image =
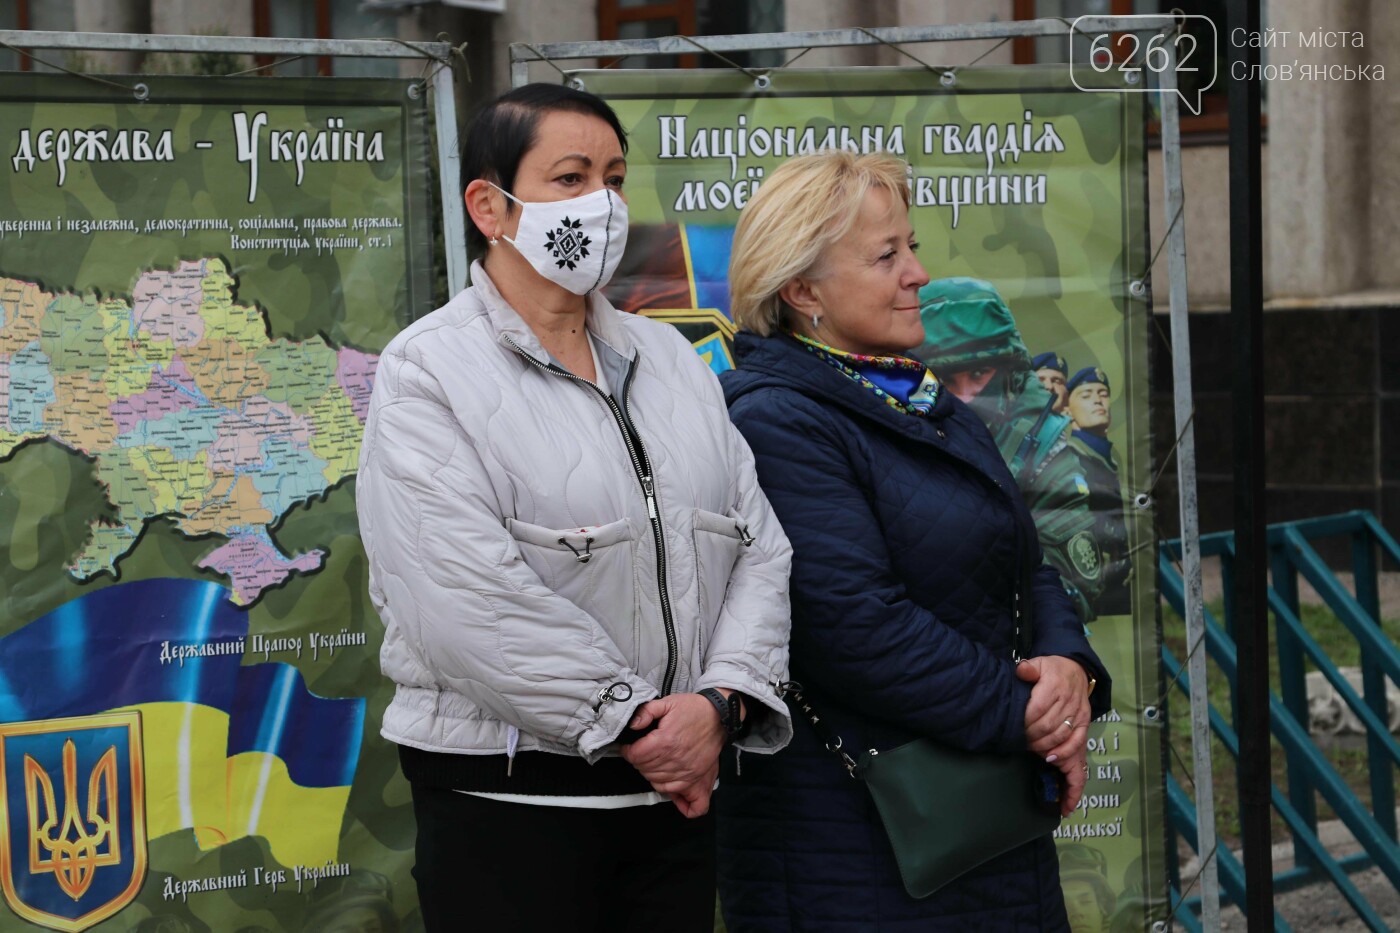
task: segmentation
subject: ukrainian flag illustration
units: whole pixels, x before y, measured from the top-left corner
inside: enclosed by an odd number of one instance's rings
[[[228,590],[213,582],[179,579],[156,579],[112,586],[75,599],[0,640],[0,724],[133,711],[140,714],[145,776],[147,838],[191,830],[201,848],[209,849],[248,835],[262,836],[281,865],[320,865],[335,860],[341,823],[360,752],[365,706],[364,698],[332,699],[312,695],[296,668],[283,663],[242,664],[249,617],[228,599]]]
[[[696,308],[716,308],[727,317],[731,315],[728,282],[728,268],[731,255],[734,226],[687,224],[684,228],[688,266],[693,285]]]

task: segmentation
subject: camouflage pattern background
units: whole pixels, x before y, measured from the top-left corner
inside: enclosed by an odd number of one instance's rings
[[[1061,827],[1062,877],[1075,933],[1145,930],[1168,915],[1161,722],[1154,713],[1160,693],[1151,507],[1131,504],[1152,482],[1149,444],[1146,291],[1129,290],[1148,267],[1144,98],[1139,94],[1089,93],[1074,89],[1063,67],[962,69],[948,76],[918,69],[872,68],[836,71],[776,71],[771,89],[758,91],[751,77],[732,71],[581,71],[573,75],[613,104],[630,134],[627,187],[632,227],[627,256],[607,293],[621,307],[677,322],[718,372],[732,365],[723,346],[732,332],[724,276],[737,206],[795,147],[845,144],[855,149],[892,148],[911,162],[916,201],[911,214],[925,267],[935,280],[962,275],[991,282],[1008,305],[1031,356],[1054,350],[1067,360],[1069,373],[1099,366],[1112,386],[1110,440],[1118,465],[1126,553],[1132,565],[1125,594],[1090,624],[1091,643],[1114,676],[1114,711],[1091,728],[1090,777],[1084,805]],[[957,128],[957,144],[946,144],[950,125]]]
[[[130,301],[139,275],[196,260],[221,260],[233,278],[233,302],[261,314],[270,341],[352,349],[370,360],[406,323],[436,306],[429,266],[432,248],[426,103],[405,81],[139,77],[149,88],[149,99],[66,76],[4,75],[0,85],[0,221],[0,279],[38,284],[46,294]],[[378,737],[378,722],[391,692],[377,670],[381,627],[368,601],[365,558],[358,537],[352,476],[278,514],[267,529],[285,554],[324,551],[321,566],[259,589],[246,615],[249,637],[290,638],[347,631],[365,642],[332,652],[273,655],[293,665],[308,691],[321,698],[359,698],[365,712],[361,751],[341,820],[335,862],[354,870],[312,885],[252,883],[252,875],[280,867],[261,834],[203,847],[188,829],[151,840],[147,880],[134,902],[96,929],[157,931],[292,931],[329,929],[358,916],[377,921],[381,930],[417,928],[416,896],[410,874],[414,833],[410,801],[393,749]],[[98,484],[94,460],[50,439],[37,439],[0,455],[0,640],[77,598],[103,588],[159,578],[228,582],[223,575],[196,566],[216,541],[180,531],[178,516],[156,517],[111,572],[81,582],[67,565],[89,537],[92,518],[111,512],[107,491]],[[173,161],[69,160],[61,187],[54,161],[27,166],[19,140],[28,129],[34,154],[42,130],[122,130],[172,131]],[[271,130],[315,134],[328,128],[382,133],[382,159],[325,161],[290,161],[269,159]],[[234,238],[289,237],[289,231],[239,227],[240,219],[391,218],[399,223],[385,228],[319,230],[320,237],[357,237],[360,243],[318,246],[303,228],[309,248],[258,247]],[[239,161],[233,114],[268,115],[258,144],[256,197],[250,204],[250,164]],[[232,230],[147,229],[146,222],[224,217]],[[250,882],[241,889],[180,892],[179,883],[241,876]],[[37,701],[34,685],[0,684],[0,701]],[[130,229],[80,230],[89,221],[131,221]],[[0,327],[14,323],[15,308],[5,305]],[[296,383],[295,364],[273,379]],[[0,928],[19,923],[0,906]],[[264,660],[249,647],[243,666]],[[46,220],[57,229],[31,229]]]

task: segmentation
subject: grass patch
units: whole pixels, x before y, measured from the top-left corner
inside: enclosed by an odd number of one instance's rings
[[[1212,734],[1212,768],[1217,835],[1223,845],[1239,848],[1241,836],[1237,765],[1218,738]],[[1338,668],[1359,666],[1360,645],[1345,624],[1325,606],[1303,605],[1300,610],[1301,624]],[[1193,794],[1191,732],[1189,698],[1179,686],[1172,687],[1166,704],[1171,759],[1169,766],[1188,794]],[[1320,751],[1365,806],[1371,807],[1370,768],[1365,739],[1359,736],[1346,741],[1318,745]],[[1211,704],[1227,721],[1233,724],[1230,683],[1213,660],[1208,660],[1207,693]],[[1163,640],[1181,663],[1186,664],[1186,642],[1184,621],[1163,604]],[[1282,746],[1272,737],[1270,765],[1273,783],[1287,794],[1289,785],[1287,761]],[[1270,687],[1276,698],[1281,696],[1275,625],[1271,617],[1268,658]],[[1289,839],[1289,828],[1277,811],[1272,811],[1272,840],[1277,843]],[[1392,644],[1400,642],[1400,618],[1383,621],[1383,632]],[[1334,811],[1319,794],[1314,793],[1319,820],[1335,819]],[[1218,599],[1205,608],[1223,626],[1223,603]],[[1305,657],[1305,669],[1310,672],[1317,668]],[[1388,757],[1377,765],[1391,771]]]

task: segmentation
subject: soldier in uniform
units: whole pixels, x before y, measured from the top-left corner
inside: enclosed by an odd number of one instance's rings
[[[1071,418],[1055,411],[1055,397],[1041,385],[1032,368],[1032,360],[1007,305],[992,285],[977,279],[956,277],[932,281],[919,291],[925,342],[915,353],[951,391],[977,412],[992,434],[1035,519],[1045,559],[1059,571],[1082,619],[1087,623],[1097,616],[1095,605],[1102,590],[1102,554],[1089,501],[1090,489],[1079,458],[1067,447]]]
[[[1069,375],[1065,358],[1052,350],[1033,357],[1031,365],[1041,385],[1055,397],[1054,412],[1058,414],[1064,413],[1067,404],[1068,394],[1066,387],[1066,380]]]
[[[1060,845],[1058,852],[1060,861],[1060,882],[1065,898],[1071,933],[1110,933],[1110,919],[1114,913],[1116,900],[1108,880],[1107,857],[1101,850],[1081,844]]]
[[[1098,608],[1099,614],[1125,614],[1131,611],[1128,587],[1131,564],[1128,557],[1128,543],[1117,463],[1107,433],[1111,424],[1111,389],[1107,375],[1097,365],[1078,370],[1067,382],[1068,399],[1067,410],[1074,423],[1067,443],[1078,457],[1088,484],[1090,506],[1094,516],[1097,540],[1103,553],[1103,589]]]

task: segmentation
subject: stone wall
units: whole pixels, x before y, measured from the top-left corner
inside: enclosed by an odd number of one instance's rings
[[[1374,306],[1331,306],[1268,311],[1264,320],[1267,518],[1272,523],[1361,509],[1373,510],[1388,528],[1400,528],[1400,304]],[[1202,532],[1229,530],[1233,525],[1232,340],[1228,313],[1201,313],[1191,316],[1191,345],[1201,522]],[[1172,404],[1171,352],[1163,335],[1170,326],[1164,312],[1153,329],[1153,404],[1154,460],[1159,468],[1172,449],[1176,436]],[[1179,528],[1174,461],[1164,473],[1156,493],[1160,536],[1175,537]],[[1330,558],[1345,557],[1344,548],[1329,548]]]

